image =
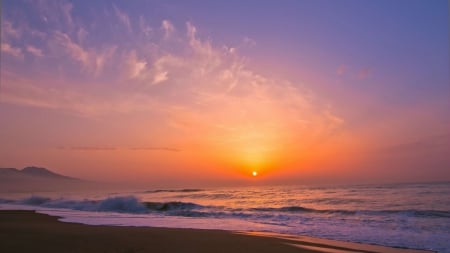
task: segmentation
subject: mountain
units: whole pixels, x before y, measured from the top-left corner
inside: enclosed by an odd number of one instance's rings
[[[37,167],[33,166],[29,166],[24,168],[20,170],[13,168],[0,168],[0,192],[33,191],[41,191],[58,190],[63,188],[79,186],[84,181],[76,178],[70,177],[53,172],[45,168]]]
[[[78,180],[78,179],[62,175],[55,173],[45,168],[30,166],[31,167],[26,167],[21,170],[20,173],[26,174],[29,175],[43,177],[54,178],[63,179],[74,180]]]
[[[45,178],[52,179],[75,180],[80,180],[78,179],[58,174],[49,170],[45,168],[37,167],[33,166],[29,166],[22,169],[23,170],[18,170],[14,168],[0,168],[0,181],[4,181],[1,179],[5,179],[9,177],[15,178],[19,178],[22,177],[28,179],[32,177],[43,179]]]

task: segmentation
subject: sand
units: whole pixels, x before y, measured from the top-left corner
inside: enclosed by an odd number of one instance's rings
[[[312,253],[317,252],[342,253],[372,252],[413,253],[426,252],[360,244],[349,243],[306,237],[299,237],[266,233],[244,233],[216,230],[161,228],[135,227],[96,226],[61,222],[55,217],[30,211],[0,211],[0,252],[25,252],[29,253],[44,252],[89,252],[101,253],[105,252],[124,253],[157,252],[181,252],[185,253],[194,252],[200,253],[205,252],[229,252],[233,253],[256,252],[260,253],[267,252],[287,253],[292,252]]]

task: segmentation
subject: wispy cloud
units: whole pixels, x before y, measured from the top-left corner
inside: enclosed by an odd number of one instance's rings
[[[7,41],[11,38],[18,38],[21,36],[22,32],[17,28],[15,28],[11,22],[7,20],[4,20],[2,16],[1,29],[2,41]]]
[[[64,28],[67,30],[72,30],[74,27],[74,21],[72,16],[73,4],[66,0],[61,0],[59,1],[37,1],[29,2],[34,6],[33,10],[34,9],[38,12],[39,18],[48,24],[54,25],[60,28]]]
[[[152,84],[157,84],[167,80],[168,78],[168,71],[161,71],[157,72],[154,76]]]
[[[179,152],[182,151],[176,148],[164,147],[132,147],[134,148],[130,148],[130,150],[139,151],[164,151],[175,152]]]
[[[169,38],[169,37],[175,30],[174,26],[173,25],[169,20],[163,20],[161,26],[162,31],[163,29],[164,34],[164,38]]]
[[[61,10],[61,12],[67,23],[69,27],[72,27],[73,25],[72,14],[71,14],[73,7],[72,3],[68,2],[62,2],[60,6]]]
[[[142,80],[142,75],[145,71],[147,63],[145,60],[139,59],[138,58],[135,50],[132,50],[128,55],[126,60],[125,63],[126,74],[128,78],[132,79],[141,78]]]
[[[250,47],[254,47],[256,45],[256,41],[248,37],[244,37],[243,40],[244,45]]]
[[[13,56],[17,58],[23,58],[23,53],[21,49],[17,47],[13,47],[13,46],[7,43],[3,43],[2,41],[1,46],[1,52],[3,52]]]
[[[142,33],[146,36],[150,36],[150,34],[151,34],[153,30],[147,23],[144,17],[142,16],[139,17],[139,22],[140,32]]]
[[[26,48],[27,51],[31,54],[37,57],[42,57],[43,55],[43,54],[42,50],[31,45],[28,45]]]
[[[77,37],[76,35],[77,40],[81,43],[83,43],[88,35],[88,32],[82,27],[80,27],[77,32]]]
[[[67,147],[61,146],[57,148],[60,150],[64,150],[81,151],[114,151],[118,149],[114,147],[107,147],[89,146],[81,146]]]
[[[54,34],[54,38],[57,43],[58,44],[63,47],[64,50],[75,60],[80,62],[81,63],[85,66],[89,66],[91,63],[91,56],[86,50],[76,43],[72,41],[68,34],[62,32],[56,31]]]
[[[173,152],[179,152],[182,151],[176,148],[166,147],[139,147],[123,148],[107,146],[68,146],[70,147],[64,146],[58,146],[57,148],[58,150],[67,151],[116,151],[120,150],[141,151],[152,151]]]
[[[62,48],[65,53],[69,55],[72,59],[82,64],[85,70],[96,75],[101,73],[106,62],[114,54],[116,47],[112,46],[104,48],[100,53],[93,49],[86,49],[72,40],[68,34],[59,31],[55,31],[53,35],[54,40],[56,44]]]
[[[140,30],[135,32],[131,28],[131,20],[125,12],[113,6],[115,15],[111,21],[124,25],[131,32],[127,36],[127,40],[113,38],[100,44],[92,43],[91,36],[103,31],[95,30],[95,26],[89,27],[77,23],[77,18],[72,17],[72,27],[66,29],[41,31],[49,35],[48,50],[61,60],[61,80],[55,81],[48,77],[37,77],[32,79],[11,81],[4,88],[3,102],[65,111],[88,117],[114,113],[127,114],[142,112],[162,115],[160,125],[181,133],[188,133],[186,138],[197,138],[214,145],[230,145],[223,142],[232,143],[235,147],[250,145],[271,146],[276,138],[288,142],[301,138],[303,143],[313,142],[318,136],[325,135],[345,124],[345,120],[336,115],[331,108],[302,84],[282,79],[276,79],[253,70],[244,56],[240,55],[235,46],[226,45],[203,38],[194,24],[187,22],[184,27],[176,28],[170,20],[163,20],[159,22],[162,33],[154,33],[144,38],[143,34],[150,34],[152,30],[143,17],[139,19]],[[85,89],[80,89],[78,85],[64,76],[65,71],[73,72],[74,63],[80,69]],[[28,44],[26,50],[31,54],[38,56],[45,54],[35,44]],[[147,150],[159,150],[176,151],[170,148],[151,147]],[[248,37],[244,42],[250,45],[256,44]],[[39,57],[38,61],[47,61],[46,57]],[[291,128],[298,128],[296,132],[290,131]],[[69,7],[67,13],[71,13]]]
[[[132,28],[130,19],[128,15],[117,7],[117,6],[113,4],[114,13],[115,13],[117,17],[120,21],[126,28],[129,32],[132,32]]]

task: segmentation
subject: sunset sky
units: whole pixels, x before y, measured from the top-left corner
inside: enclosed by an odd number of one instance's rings
[[[215,185],[263,183],[340,183],[450,180],[449,6],[447,0],[375,0],[200,1],[7,1],[1,1],[0,163],[0,167],[42,166],[62,174],[94,180],[117,181],[167,185]]]

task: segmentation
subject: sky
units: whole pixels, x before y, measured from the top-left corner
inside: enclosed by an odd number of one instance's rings
[[[1,2],[0,167],[42,166],[63,174],[92,180],[136,183],[166,186],[276,184],[408,182],[450,180],[449,6],[446,0],[368,0],[199,1],[18,1],[6,0]]]

